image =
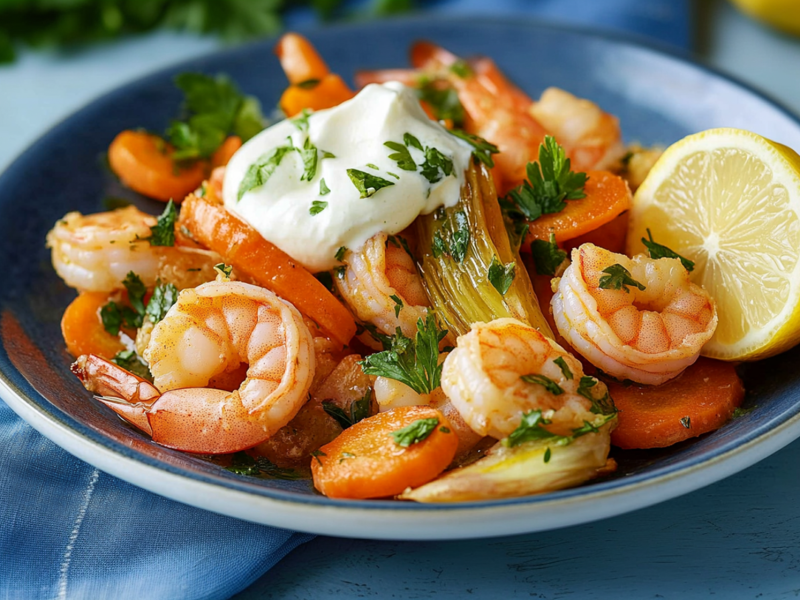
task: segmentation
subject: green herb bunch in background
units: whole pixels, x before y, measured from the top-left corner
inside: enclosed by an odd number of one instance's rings
[[[16,48],[23,46],[60,48],[67,46],[114,39],[122,36],[164,28],[201,34],[211,34],[233,43],[276,34],[282,29],[282,15],[289,9],[311,5],[320,18],[326,20],[339,16],[348,17],[344,0],[0,0],[0,63],[14,61]],[[371,0],[369,16],[379,16],[403,12],[413,7],[414,0]]]

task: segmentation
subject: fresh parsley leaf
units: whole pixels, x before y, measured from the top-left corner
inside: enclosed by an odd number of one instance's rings
[[[322,406],[325,412],[336,421],[344,430],[353,424],[350,418],[343,409],[338,406],[335,402],[328,400],[322,401]]]
[[[332,401],[326,400],[322,402],[322,406],[326,413],[339,423],[343,430],[355,424],[368,417],[370,412],[372,390],[369,387],[363,397],[350,403],[349,408],[349,414]]]
[[[694,268],[694,262],[678,254],[666,246],[654,242],[650,229],[648,227],[647,232],[649,240],[645,238],[641,238],[642,243],[647,247],[651,258],[655,259],[666,258],[676,258],[680,260],[683,266],[688,272],[692,272]]]
[[[151,246],[174,246],[175,242],[175,223],[178,216],[178,212],[172,200],[169,200],[162,214],[158,217],[156,225],[151,227],[151,234],[148,239]]]
[[[488,279],[495,289],[503,296],[505,295],[512,284],[515,277],[515,271],[516,263],[513,261],[505,265],[496,258],[494,255],[488,270]]]
[[[324,201],[314,200],[309,210],[309,214],[313,216],[318,214],[324,210],[328,206],[328,202]]]
[[[347,173],[350,179],[356,188],[361,193],[360,198],[368,198],[373,196],[379,190],[386,187],[393,186],[394,182],[389,181],[380,177],[355,169],[347,169]]]
[[[564,393],[563,389],[551,379],[543,375],[537,374],[521,375],[521,379],[526,382],[541,385],[549,392],[554,395],[560,395]]]
[[[100,311],[100,316],[105,330],[112,336],[117,336],[122,325],[123,319],[121,310],[118,304],[112,301],[103,306]]]
[[[563,357],[559,357],[552,361],[561,369],[562,373],[567,380],[573,380],[573,375],[566,362]]]
[[[550,460],[552,455],[551,450],[549,447],[547,447],[543,457],[544,463],[549,463]]]
[[[443,426],[439,428],[440,433],[441,432],[447,434],[451,433],[451,430],[447,427]]]
[[[555,234],[550,233],[550,242],[538,239],[531,242],[531,251],[537,274],[554,276],[558,268],[567,258],[567,252],[558,248],[556,241]]]
[[[436,428],[439,423],[439,419],[433,416],[432,418],[418,419],[407,426],[398,430],[391,432],[391,435],[397,445],[406,448],[427,439]]]
[[[466,215],[463,211],[454,212],[454,219],[457,226],[451,237],[449,254],[456,262],[461,263],[465,258],[468,248],[470,240],[470,233],[469,226]]]
[[[259,187],[265,184],[273,174],[285,156],[296,149],[291,146],[280,146],[263,155],[254,163],[250,165],[243,178],[240,184],[237,195],[237,200],[240,201],[246,192]]]
[[[376,165],[372,163],[367,163],[366,166],[374,170],[380,170],[380,168]]]
[[[428,104],[437,120],[445,120],[449,119],[453,121],[454,125],[459,127],[463,125],[465,118],[465,111],[459,99],[457,91],[440,80],[432,80],[423,82],[417,92],[420,99]]]
[[[408,171],[417,171],[417,166],[406,146],[400,143],[391,141],[388,141],[383,144],[391,150],[395,151],[387,156],[396,162],[400,169]]]
[[[246,142],[259,133],[265,128],[266,122],[261,109],[261,105],[258,99],[253,96],[245,96],[240,105],[233,122],[232,133],[241,138],[242,142]]]
[[[318,161],[318,153],[317,149],[310,140],[310,138],[306,138],[302,149],[298,150],[302,159],[304,167],[304,171],[300,179],[302,181],[311,181],[314,177],[316,173]]]
[[[449,133],[465,141],[473,146],[473,157],[485,165],[490,168],[494,168],[494,162],[492,158],[492,154],[496,154],[500,152],[497,146],[476,135],[457,129],[452,129]]]
[[[424,148],[419,140],[413,135],[407,132],[403,135],[403,141],[405,145],[409,147],[413,147],[423,152],[424,152]]]
[[[417,332],[414,340],[404,336],[399,328],[394,336],[390,337],[390,349],[371,355],[360,361],[364,374],[382,376],[402,382],[421,394],[427,394],[439,387],[443,365],[438,364],[439,352],[439,342],[447,335],[447,331],[438,329],[434,315],[429,313],[424,323],[420,317],[417,323]]]
[[[112,359],[112,362],[118,365],[129,372],[141,378],[152,382],[153,378],[146,363],[132,350],[119,351]]]
[[[452,159],[441,153],[438,149],[430,147],[426,147],[425,152],[425,160],[421,167],[421,174],[432,184],[436,183],[443,178],[451,175],[454,168]]]
[[[633,279],[630,272],[621,265],[615,264],[603,269],[602,273],[606,274],[599,279],[599,287],[602,289],[612,289],[617,290],[624,289],[627,293],[631,293],[628,286],[633,286],[644,292],[646,288],[644,285]]]
[[[337,262],[342,262],[345,255],[348,250],[349,249],[345,246],[341,246],[337,251],[334,256],[335,260],[339,261]]]
[[[596,425],[587,421],[584,421],[584,424],[580,427],[572,430],[572,438],[574,439],[590,433],[598,433],[600,428]]]
[[[176,286],[170,283],[164,285],[159,281],[156,286],[146,308],[146,313],[152,323],[156,324],[164,318],[170,308],[177,302],[178,292]]]
[[[613,414],[617,412],[613,402],[607,390],[601,398],[594,398],[593,389],[597,384],[598,380],[590,376],[581,376],[577,393],[591,401],[592,405],[591,412],[597,414],[606,415]]]
[[[328,187],[326,183],[324,178],[321,178],[320,183],[320,195],[323,196],[329,194],[331,190]]]
[[[550,432],[544,426],[552,422],[543,418],[541,410],[532,410],[523,414],[520,424],[509,436],[502,441],[503,445],[507,447],[514,447],[526,442],[545,439],[566,440],[567,438]]]
[[[299,116],[290,119],[297,129],[302,132],[308,132],[309,126],[309,118],[312,113],[309,109],[303,109]]]
[[[226,278],[230,278],[232,271],[232,266],[228,265],[224,263],[219,263],[215,265],[214,264],[214,268],[224,274]]]
[[[146,289],[140,277],[131,271],[122,282],[128,293],[128,298],[129,302],[138,315],[143,316],[145,314],[144,297],[146,293]],[[141,326],[141,321],[136,327]]]
[[[563,148],[559,146],[553,137],[548,135],[539,148],[539,161],[527,164],[527,180],[511,191],[505,201],[514,208],[510,215],[515,220],[525,219],[531,222],[543,215],[561,212],[566,206],[566,200],[577,200],[585,197],[584,187],[588,178],[586,174],[571,171],[570,162]]]
[[[401,311],[404,306],[402,299],[397,295],[391,295],[390,298],[394,301],[395,305],[394,309],[396,317],[398,318]]]

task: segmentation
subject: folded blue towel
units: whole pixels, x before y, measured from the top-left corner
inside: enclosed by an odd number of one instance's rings
[[[72,457],[23,422],[0,401],[0,599],[159,599],[227,598],[255,581],[292,549],[314,536],[256,525],[186,506],[133,487]],[[688,45],[689,0],[497,0],[434,0],[423,5],[425,9],[441,13],[510,15],[523,14],[561,22],[588,24],[636,33],[679,46]],[[287,20],[291,24],[311,19],[309,13],[300,11]]]

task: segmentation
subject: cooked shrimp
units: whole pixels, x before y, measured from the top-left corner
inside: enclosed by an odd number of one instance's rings
[[[52,260],[55,270],[67,285],[82,291],[109,292],[122,288],[122,282],[130,271],[136,273],[147,287],[152,287],[159,278],[174,284],[180,289],[195,286],[215,278],[213,266],[222,261],[216,253],[196,248],[151,246],[148,240],[157,218],[142,212],[131,206],[117,210],[88,215],[72,212],[59,221],[47,236],[47,244],[52,250]]]
[[[101,401],[127,419],[149,433],[158,444],[189,452],[215,454],[234,452],[254,446],[267,439],[292,419],[307,399],[315,369],[313,340],[298,310],[267,290],[243,282],[217,281],[180,292],[177,302],[154,328],[144,358],[148,361],[158,396],[154,396],[151,387],[131,384],[131,374],[94,356],[80,358],[73,369],[90,391],[100,390],[99,377],[127,382],[124,386],[101,390]],[[243,362],[248,365],[244,382],[232,392],[206,387],[213,377],[239,369]],[[146,398],[129,391],[138,391],[146,388]],[[146,418],[149,430],[140,424]]]
[[[544,91],[539,101],[530,105],[529,112],[564,148],[571,161],[572,168],[577,171],[593,170],[604,170],[616,164],[625,153],[618,119],[602,110],[591,101],[579,98],[561,89],[552,87]]]
[[[343,277],[334,277],[339,293],[361,321],[375,325],[379,331],[387,335],[394,335],[398,326],[408,338],[416,335],[418,319],[425,319],[429,302],[412,259],[403,248],[387,242],[387,235],[381,232],[368,240],[360,251],[350,251],[345,254],[343,261],[346,265]]]
[[[586,243],[572,251],[572,262],[558,284],[558,289],[552,300],[553,315],[558,329],[572,347],[590,362],[612,376],[645,384],[657,385],[675,377],[696,360],[703,346],[713,335],[717,322],[715,304],[706,291],[690,281],[689,274],[678,259],[663,258],[656,260],[640,255],[630,259]],[[622,266],[641,287],[632,284],[616,289],[599,287],[605,270],[615,265]]]
[[[552,422],[553,432],[568,436],[571,430],[595,419],[597,415],[592,413],[593,401],[577,392],[583,375],[582,364],[554,342],[540,333],[534,328],[515,319],[503,318],[491,322],[473,324],[470,332],[458,338],[456,347],[445,360],[442,378],[442,387],[446,395],[472,430],[481,435],[487,435],[500,439],[509,436],[520,424],[523,414],[532,410],[541,410],[544,416]],[[558,385],[564,392],[555,394],[542,385],[525,381],[521,378],[528,375],[543,376]],[[591,389],[594,397],[603,398],[606,385],[598,381]],[[563,359],[567,370],[562,370],[559,359]]]

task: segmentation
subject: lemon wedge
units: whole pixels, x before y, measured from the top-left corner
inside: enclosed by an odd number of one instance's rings
[[[789,148],[748,131],[733,129],[713,129],[687,137],[671,146],[656,163],[635,195],[631,215],[628,243],[628,254],[647,252],[641,240],[649,229],[655,241],[666,246],[695,263],[691,279],[705,288],[716,301],[719,321],[715,334],[703,349],[702,355],[727,360],[754,360],[774,355],[800,343],[800,156]]]

